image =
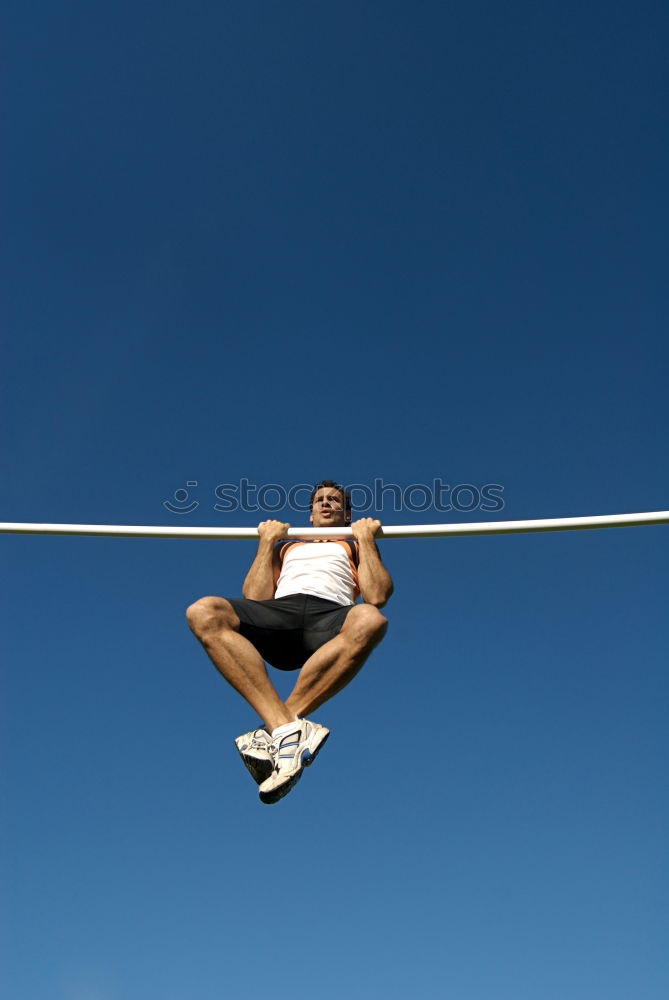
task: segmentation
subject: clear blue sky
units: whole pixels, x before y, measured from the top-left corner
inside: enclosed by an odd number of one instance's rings
[[[348,483],[500,485],[502,510],[376,512],[388,523],[545,517],[669,508],[667,463],[667,6],[658,2],[344,2],[45,3],[7,3],[4,98],[9,152],[3,167],[2,520],[154,524],[252,524],[261,514],[214,509],[220,483],[295,484],[332,476]],[[231,742],[255,717],[212,668],[185,625],[184,607],[203,594],[238,595],[253,543],[9,536],[2,538],[3,895],[4,995],[13,1000],[212,1000],[239,995],[400,1000],[427,995],[459,1000],[660,1000],[667,996],[667,587],[669,528],[647,527],[603,532],[385,542],[381,551],[396,581],[388,636],[353,684],[318,714],[333,733],[326,749],[292,794],[273,808],[262,806]],[[165,509],[188,483],[189,514]]]

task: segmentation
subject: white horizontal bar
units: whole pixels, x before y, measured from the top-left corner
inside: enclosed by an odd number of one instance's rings
[[[378,538],[406,538],[518,533],[669,524],[669,511],[526,520],[414,525],[384,526],[378,534]],[[258,539],[257,527],[194,527],[64,524],[0,522],[0,533],[172,538],[192,539],[197,538]],[[290,527],[286,537],[295,538],[348,538],[353,536],[352,528],[334,528]]]

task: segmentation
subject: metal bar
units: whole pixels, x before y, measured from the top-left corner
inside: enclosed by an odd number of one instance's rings
[[[526,520],[414,525],[383,526],[377,538],[406,538],[521,533],[669,524],[669,511]],[[126,537],[144,537],[194,539],[258,539],[257,527],[190,527],[127,525],[97,525],[0,522],[0,533],[15,534],[82,535]],[[352,538],[352,528],[336,528],[290,527],[286,537],[313,538]]]

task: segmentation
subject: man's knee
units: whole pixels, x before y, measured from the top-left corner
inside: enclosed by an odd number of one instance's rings
[[[388,629],[388,619],[372,604],[361,604],[355,606],[349,613],[346,619],[345,624],[363,647],[371,648],[380,642]]]
[[[190,628],[196,635],[201,636],[212,630],[219,630],[223,628],[236,628],[239,624],[239,620],[231,604],[224,598],[207,596],[196,601],[187,608],[186,615]]]

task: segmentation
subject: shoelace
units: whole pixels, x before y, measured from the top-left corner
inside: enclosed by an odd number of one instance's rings
[[[278,747],[274,742],[262,740],[263,739],[253,738],[246,749],[251,750],[265,750],[274,756],[278,751]]]

